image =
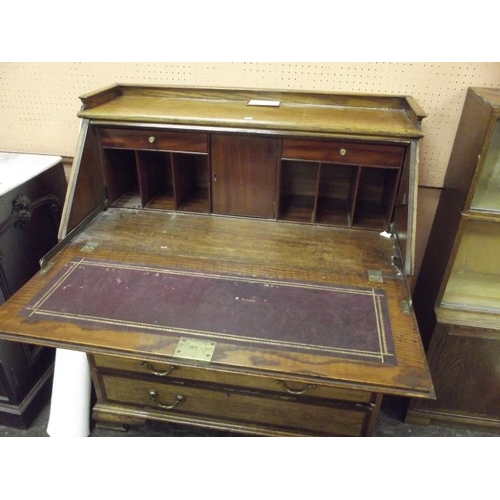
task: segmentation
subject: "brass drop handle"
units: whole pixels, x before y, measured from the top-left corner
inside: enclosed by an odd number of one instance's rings
[[[313,385],[308,385],[305,389],[301,390],[296,390],[292,389],[288,386],[286,382],[277,379],[277,383],[283,385],[283,386],[288,393],[295,395],[300,395],[304,394],[311,389],[313,389],[317,386]]]
[[[153,144],[156,140],[156,137],[154,136],[150,136],[148,139],[149,143]]]
[[[153,366],[149,363],[141,360],[140,365],[146,367],[150,372],[151,373],[157,376],[164,377],[168,375],[172,370],[176,369],[176,366],[172,366],[167,370],[163,372],[159,372],[155,370]]]
[[[166,405],[159,402],[158,399],[158,395],[155,390],[150,390],[149,393],[149,398],[158,406],[163,409],[168,410],[174,409],[175,407],[185,400],[185,397],[181,395],[177,395],[174,403],[170,405]]]
[[[345,148],[341,148],[343,149],[340,149],[339,153],[341,156],[345,156],[347,154],[347,150]]]

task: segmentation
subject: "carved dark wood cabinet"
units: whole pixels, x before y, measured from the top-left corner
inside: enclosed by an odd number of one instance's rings
[[[66,191],[66,181],[61,157],[51,156],[8,153],[0,153],[0,304],[4,303],[40,269],[39,261],[57,242],[57,234]],[[2,424],[18,427],[28,427],[50,395],[51,374],[53,370],[54,350],[37,345],[0,340],[0,420]]]
[[[425,398],[435,395],[408,293],[407,278],[413,271],[418,152],[423,112],[411,97],[230,89],[114,85],[82,97],[82,127],[60,228],[60,243],[43,259],[41,271],[0,310],[3,337],[87,352],[97,399],[92,414],[98,425],[123,427],[153,419],[259,435],[304,435],[357,436],[373,434],[384,393]]]
[[[437,394],[436,401],[411,401],[406,420],[412,423],[441,423],[471,426],[500,431],[500,155],[500,89],[469,88],[467,94],[442,192],[415,289],[414,303],[423,338],[428,348],[428,359]]]

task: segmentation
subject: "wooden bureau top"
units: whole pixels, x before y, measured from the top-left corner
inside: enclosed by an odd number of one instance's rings
[[[411,96],[399,96],[340,94],[321,92],[307,92],[246,89],[115,85],[80,97],[84,107],[77,116],[91,120],[156,124],[201,129],[215,127],[232,131],[253,131],[269,134],[279,134],[285,132],[289,134],[339,136],[345,135],[362,137],[411,139],[423,137],[421,122],[426,114]],[[279,106],[247,105],[251,100],[279,102]]]

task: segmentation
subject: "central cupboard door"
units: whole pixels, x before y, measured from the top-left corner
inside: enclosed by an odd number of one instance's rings
[[[273,138],[216,134],[211,136],[212,206],[212,212],[216,214],[233,215],[267,218],[275,218],[275,196],[277,161],[278,140]]]

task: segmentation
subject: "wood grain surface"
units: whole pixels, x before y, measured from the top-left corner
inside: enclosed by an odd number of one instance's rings
[[[89,256],[89,247],[93,259],[116,259],[132,263],[144,263],[213,272],[228,272],[268,279],[298,279],[314,283],[365,286],[369,284],[366,269],[379,269],[385,282],[375,285],[385,291],[398,365],[390,367],[364,362],[350,362],[334,356],[311,355],[254,348],[237,347],[230,343],[219,342],[211,364],[238,372],[272,373],[296,380],[323,382],[332,385],[406,395],[432,396],[433,390],[414,316],[403,312],[400,302],[407,297],[404,280],[392,263],[394,241],[371,232],[246,219],[117,209],[108,209],[54,259],[54,266],[44,274],[39,273],[0,310],[0,320],[5,336],[35,343],[60,346],[88,352],[121,355],[165,362],[170,360],[179,340],[179,335],[159,335],[153,332],[131,332],[124,336],[123,331],[47,320],[30,320],[20,314],[36,295],[71,259]]]

